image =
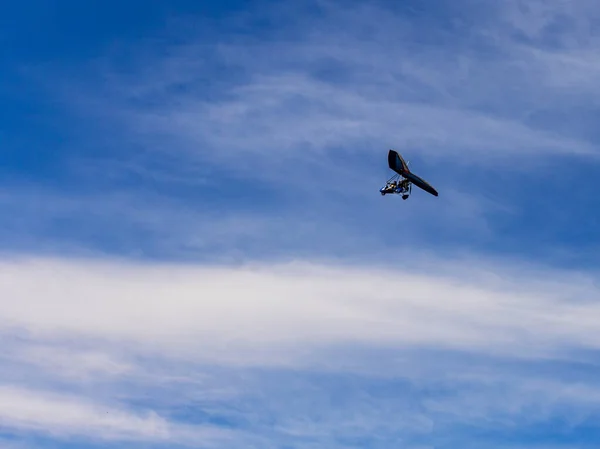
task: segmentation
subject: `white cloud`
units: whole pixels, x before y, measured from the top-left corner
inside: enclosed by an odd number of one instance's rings
[[[40,259],[3,262],[0,271],[0,321],[4,327],[24,328],[31,332],[52,335],[77,335],[156,344],[223,360],[292,358],[288,350],[344,344],[389,345],[422,345],[489,352],[543,353],[572,345],[593,348],[600,346],[595,327],[600,311],[598,303],[581,300],[599,294],[591,277],[586,285],[570,283],[569,279],[550,282],[551,290],[537,277],[527,281],[520,276],[518,284],[507,280],[493,280],[493,271],[488,272],[491,282],[474,278],[477,265],[473,262],[451,277],[416,274],[403,270],[380,267],[367,268],[304,264],[229,267],[151,266]]]
[[[214,438],[222,438],[227,434],[217,429],[196,427],[192,430],[170,423],[151,411],[143,415],[108,406],[104,407],[80,398],[41,391],[32,391],[18,387],[3,385],[0,389],[0,423],[3,427],[24,431],[39,431],[55,436],[67,436],[90,437],[96,439],[115,440],[171,441],[175,443],[189,443],[190,437],[202,438],[206,445]]]
[[[250,84],[230,92],[234,99],[218,104],[211,104],[190,100],[187,105],[156,113],[139,111],[134,124],[145,132],[168,134],[181,148],[219,148],[210,157],[233,171],[242,170],[249,172],[265,165],[276,166],[287,174],[292,172],[290,164],[300,152],[314,152],[320,156],[325,149],[349,146],[364,146],[378,142],[382,153],[388,147],[400,148],[417,147],[422,154],[435,155],[441,151],[463,163],[468,162],[463,158],[489,159],[491,153],[526,156],[531,153],[566,153],[595,154],[593,145],[542,130],[535,130],[515,120],[499,118],[492,115],[450,106],[433,105],[392,99],[374,98],[348,91],[346,85],[334,86],[299,76],[274,75],[264,79],[259,77]],[[297,105],[298,100],[310,104],[306,109]],[[232,157],[238,157],[243,164],[233,162]]]
[[[347,266],[328,263],[253,264],[241,266],[208,266],[55,259],[5,259],[0,268],[0,327],[5,335],[26,336],[14,341],[6,340],[0,384],[0,423],[18,434],[34,430],[61,437],[68,436],[190,444],[205,431],[192,416],[190,424],[180,422],[183,412],[222,419],[232,432],[215,435],[215,446],[224,447],[254,443],[267,448],[282,442],[294,445],[312,438],[329,447],[343,447],[340,439],[379,435],[381,445],[403,436],[408,447],[417,439],[434,443],[437,431],[451,434],[461,422],[482,428],[542,423],[559,416],[574,426],[596,416],[597,383],[581,378],[565,379],[558,367],[527,372],[527,366],[581,358],[576,351],[600,347],[596,325],[599,315],[597,277],[517,264],[507,265],[481,259],[433,260],[421,256],[403,270],[376,266]],[[16,362],[30,368],[9,373]],[[71,393],[53,393],[58,387]]]
[[[49,373],[54,373],[71,378],[83,381],[87,379],[96,379],[100,376],[116,377],[131,373],[136,368],[128,361],[122,360],[107,352],[94,349],[87,350],[50,345],[35,344],[18,345],[18,352],[12,355],[13,360],[19,360],[38,367]]]

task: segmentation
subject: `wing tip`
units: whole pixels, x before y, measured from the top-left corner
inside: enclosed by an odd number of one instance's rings
[[[396,172],[401,174],[406,173],[411,173],[406,162],[399,152],[393,149],[389,149],[388,154],[388,162],[389,168]]]

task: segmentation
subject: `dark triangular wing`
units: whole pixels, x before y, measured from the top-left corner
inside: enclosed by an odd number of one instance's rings
[[[403,176],[407,179],[413,184],[428,192],[433,195],[437,197],[438,196],[438,192],[428,183],[424,180],[416,175],[412,173],[408,173]]]
[[[399,153],[395,151],[390,149],[388,153],[388,162],[389,168],[402,176],[407,179],[415,185],[433,195],[438,197],[438,192],[428,183],[424,180],[415,174],[411,173],[406,162],[403,158]]]

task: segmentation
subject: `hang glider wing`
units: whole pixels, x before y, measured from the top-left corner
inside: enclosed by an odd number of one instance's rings
[[[388,162],[389,168],[402,176],[418,187],[437,197],[439,193],[427,182],[410,171],[406,162],[398,152],[390,149],[388,153]]]
[[[433,195],[437,197],[438,196],[438,192],[428,183],[424,180],[416,175],[412,173],[407,173],[409,174],[404,175],[406,179],[408,179],[411,183]]]
[[[390,169],[403,176],[407,173],[411,173],[406,162],[399,153],[395,151],[390,149],[388,153],[388,164]]]

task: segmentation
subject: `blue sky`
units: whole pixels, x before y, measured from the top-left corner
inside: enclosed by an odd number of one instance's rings
[[[8,449],[145,447],[284,448],[589,448],[599,439],[598,322],[600,318],[598,200],[595,183],[599,167],[597,43],[592,28],[600,13],[593,2],[528,1],[342,2],[96,2],[14,3],[0,6],[0,249],[0,367],[0,444]],[[416,190],[407,202],[377,193],[388,176],[387,149],[400,150],[416,173],[437,187],[439,198]]]

